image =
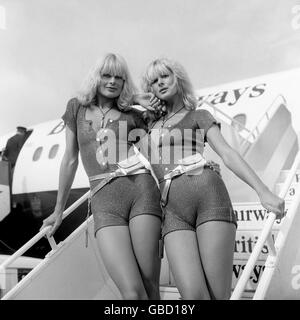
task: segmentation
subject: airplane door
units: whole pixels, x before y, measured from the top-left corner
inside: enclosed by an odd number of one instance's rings
[[[11,209],[11,182],[10,184],[11,176],[10,178],[11,173],[10,166],[9,162],[5,161],[0,161],[0,221],[1,221],[10,213]]]

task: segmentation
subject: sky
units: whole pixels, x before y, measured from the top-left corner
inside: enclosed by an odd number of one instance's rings
[[[300,67],[300,0],[251,0],[247,1],[231,0],[117,0],[111,1],[95,0],[0,0],[0,135],[14,131],[17,125],[30,126],[42,122],[59,118],[63,114],[68,100],[75,95],[88,71],[103,54],[116,51],[125,57],[137,86],[148,63],[158,57],[168,57],[179,61],[184,65],[191,78],[195,89],[203,88],[269,73]]]

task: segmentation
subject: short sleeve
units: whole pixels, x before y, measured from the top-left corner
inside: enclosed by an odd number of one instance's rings
[[[210,128],[214,125],[216,125],[220,128],[221,128],[221,124],[215,119],[209,111],[202,109],[200,110],[196,110],[195,113],[195,121],[196,121],[199,128],[200,129],[204,130],[204,142],[207,142],[207,133]]]
[[[67,125],[70,129],[70,130],[76,134],[77,134],[77,115],[79,107],[79,103],[77,99],[76,98],[72,98],[74,99],[69,100],[67,104],[66,110],[62,117],[63,120],[66,126]]]
[[[146,131],[147,132],[148,130],[147,126],[148,127],[143,115],[143,112],[135,111],[137,110],[132,110],[132,113],[134,117],[134,121],[137,129],[142,129]]]
[[[142,117],[142,114],[141,114],[135,110],[131,110],[130,113],[130,121],[131,125],[128,134],[128,141],[129,141],[136,144],[137,143],[147,134],[147,126],[145,122],[141,117]]]

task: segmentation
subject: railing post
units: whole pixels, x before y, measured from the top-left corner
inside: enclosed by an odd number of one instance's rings
[[[47,238],[52,250],[55,250],[57,248],[57,244],[53,236],[50,237],[47,233]]]
[[[272,256],[276,256],[277,253],[276,250],[273,239],[271,231],[268,235],[267,239],[266,240],[269,250],[269,254]]]

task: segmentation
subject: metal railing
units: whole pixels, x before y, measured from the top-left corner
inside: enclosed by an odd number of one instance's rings
[[[197,107],[201,106],[204,102],[206,104],[214,110],[214,114],[215,116],[218,112],[220,114],[229,120],[231,126],[233,122],[235,124],[242,129],[240,130],[248,133],[249,134],[245,137],[238,132],[238,133],[242,138],[241,148],[245,148],[247,143],[249,147],[243,150],[243,155],[246,155],[245,154],[252,143],[253,143],[265,126],[262,126],[263,121],[266,120],[270,120],[273,111],[273,114],[281,104],[277,103],[280,98],[284,104],[286,104],[286,100],[282,94],[278,94],[267,109],[266,111],[258,121],[255,127],[251,130],[250,130],[238,121],[233,118],[229,116],[217,107],[210,102],[206,100],[204,100],[200,101]],[[276,106],[276,108],[273,107]]]
[[[274,113],[281,104],[274,104],[280,99],[282,100],[285,105],[286,105],[286,100],[282,94],[280,94],[275,97],[275,98],[266,111],[258,121],[256,125],[246,138],[242,144],[241,147],[242,147],[248,142],[253,142],[265,126],[261,126],[263,127],[260,129],[259,129],[264,120],[265,120],[269,121],[273,112]],[[253,141],[250,141],[250,138],[253,137]],[[273,107],[276,106],[276,108]]]
[[[250,277],[251,273],[265,243],[266,241],[270,249],[270,256],[276,259],[278,251],[275,247],[271,235],[272,228],[276,218],[276,215],[272,212],[270,212],[268,218],[267,218],[258,240],[249,258],[241,276],[237,283],[233,292],[230,299],[235,300],[240,299]],[[279,197],[285,198],[294,177],[299,166],[300,162],[300,152],[298,152],[284,184],[279,194]],[[295,212],[289,210],[289,215],[293,215]]]
[[[40,231],[31,239],[20,248],[0,265],[0,289],[5,289],[6,283],[5,274],[6,276],[6,268],[10,265],[17,259],[21,256],[28,250],[36,243],[45,236],[46,236],[48,240],[52,250],[54,250],[58,247],[53,236],[49,237],[48,234],[51,228],[51,226],[47,226]],[[90,192],[91,191],[87,191],[86,193],[77,200],[69,207],[63,212],[62,220],[63,219],[64,219],[70,214],[78,207],[88,199]]]

